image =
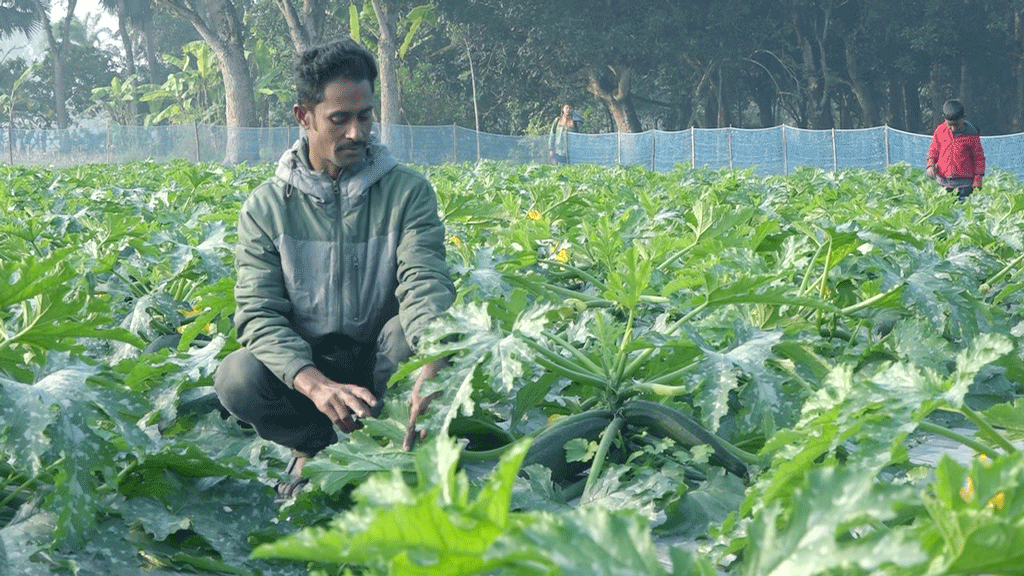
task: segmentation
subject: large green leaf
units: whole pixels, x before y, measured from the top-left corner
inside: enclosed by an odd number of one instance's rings
[[[777,500],[755,515],[749,530],[749,539],[743,555],[743,573],[752,576],[809,576],[817,574],[831,574],[841,570],[860,569],[849,573],[870,573],[895,566],[907,574],[918,573],[920,565],[926,564],[928,557],[920,545],[907,530],[887,527],[886,523],[896,520],[913,499],[911,487],[877,483],[874,471],[832,466],[812,471],[793,493],[792,501],[786,504]]]
[[[59,370],[31,386],[0,379],[0,412],[4,425],[0,432],[5,452],[9,451],[18,467],[32,475],[52,474],[54,490],[46,499],[47,508],[57,514],[54,535],[56,542],[79,546],[87,540],[96,523],[103,483],[114,480],[118,460],[122,458],[124,447],[141,452],[149,441],[136,424],[146,405],[127,390],[108,381],[90,379],[97,371],[96,367]]]

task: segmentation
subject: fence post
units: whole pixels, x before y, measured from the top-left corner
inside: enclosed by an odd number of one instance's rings
[[[111,163],[111,154],[110,150],[111,144],[111,123],[109,119],[106,124],[106,136],[105,149],[106,163],[109,164]]]
[[[200,163],[201,154],[200,149],[200,143],[198,127],[198,121],[196,118],[193,122],[196,148],[196,163]]]
[[[834,126],[831,130],[832,145],[833,157],[833,172],[838,172],[837,159],[836,140],[835,133],[835,129]]]
[[[452,129],[452,141],[454,163],[458,163],[458,152],[457,129],[457,124],[453,122]]]
[[[616,131],[616,166],[622,166],[621,153],[621,132]]]
[[[652,130],[651,137],[652,141],[651,148],[651,170],[654,172],[656,164],[656,132]]]
[[[783,123],[781,127],[782,133],[783,162],[784,168],[784,175],[788,175],[788,153],[786,133],[786,125]]]
[[[691,167],[696,169],[695,137],[695,131],[694,133],[695,128],[692,126],[690,127],[691,145]]]
[[[730,169],[734,169],[734,164],[732,142],[732,138],[733,132],[731,124],[727,129],[728,141],[729,161],[729,165]]]
[[[890,165],[890,153],[889,132],[889,128],[886,123],[883,127],[885,154],[886,167],[888,168]]]

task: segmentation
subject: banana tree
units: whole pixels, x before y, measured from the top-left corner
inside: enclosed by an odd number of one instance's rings
[[[12,166],[14,162],[13,153],[13,129],[15,121],[15,107],[21,102],[27,102],[17,97],[17,93],[22,84],[40,69],[42,62],[37,62],[26,68],[14,82],[9,93],[0,94],[0,107],[6,108],[8,119],[8,132],[9,160]]]

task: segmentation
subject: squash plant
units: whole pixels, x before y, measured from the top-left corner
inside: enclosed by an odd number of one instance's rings
[[[305,466],[313,487],[291,502],[274,504],[271,484],[288,452],[260,440],[221,413],[210,386],[218,360],[237,346],[231,330],[234,222],[239,204],[273,167],[141,163],[61,169],[3,167],[0,177],[0,573],[177,571],[215,573],[591,574],[1012,574],[1019,564],[1021,395],[1023,193],[1013,176],[996,172],[967,204],[958,204],[915,169],[897,165],[883,172],[802,170],[785,177],[758,177],[750,171],[681,167],[664,174],[633,168],[522,166],[487,163],[424,168],[437,190],[459,297],[418,356],[396,374],[385,413]],[[443,355],[450,365],[421,392],[441,394],[416,424],[427,435],[411,453],[401,450],[415,368]],[[911,453],[938,436],[961,444],[969,458],[924,461]]]

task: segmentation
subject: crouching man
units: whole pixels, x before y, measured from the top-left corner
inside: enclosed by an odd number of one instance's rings
[[[275,175],[256,188],[240,210],[236,251],[235,322],[240,349],[225,357],[214,378],[221,405],[264,438],[293,449],[287,472],[289,480],[278,484],[279,495],[289,497],[304,484],[301,471],[306,460],[339,439],[335,431],[352,432],[359,419],[380,414],[388,381],[402,361],[410,358],[427,323],[451,306],[455,291],[445,259],[444,232],[433,187],[422,175],[398,163],[370,132],[374,118],[374,85],[378,72],[372,54],[348,38],[309,49],[298,58],[295,68],[297,98],[293,116],[306,133],[280,158]],[[421,368],[419,380],[433,376],[439,368],[437,361]]]

